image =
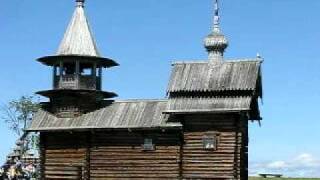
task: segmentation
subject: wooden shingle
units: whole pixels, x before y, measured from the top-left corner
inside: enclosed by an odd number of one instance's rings
[[[257,88],[262,85],[260,85],[260,68],[262,61],[257,59],[252,60],[226,61],[217,66],[210,66],[208,62],[182,62],[174,63],[172,72],[169,84],[167,91],[168,94],[172,93],[181,92],[204,92],[227,91],[234,91],[240,90],[248,91],[246,90],[254,91],[261,88]],[[260,96],[263,92],[258,92]]]

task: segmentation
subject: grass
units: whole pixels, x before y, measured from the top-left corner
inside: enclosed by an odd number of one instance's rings
[[[320,180],[320,178],[268,178],[254,177],[250,177],[249,180]]]

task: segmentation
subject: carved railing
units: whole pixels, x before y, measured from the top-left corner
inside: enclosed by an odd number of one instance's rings
[[[54,89],[76,89],[95,90],[101,90],[101,82],[99,78],[100,77],[95,77],[91,75],[63,75],[62,77],[58,76],[55,76],[54,79]]]

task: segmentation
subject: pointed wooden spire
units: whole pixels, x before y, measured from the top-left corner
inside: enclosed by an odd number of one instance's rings
[[[76,0],[76,8],[74,12],[73,16],[65,33],[62,42],[61,42],[58,50],[57,55],[69,55],[90,56],[99,56],[99,53],[93,36],[91,32],[90,27],[85,14],[84,9],[84,4],[85,0]]]

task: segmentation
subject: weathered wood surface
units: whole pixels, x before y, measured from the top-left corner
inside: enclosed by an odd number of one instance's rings
[[[245,179],[247,176],[247,120],[241,120],[240,115],[189,115],[183,117],[184,131],[175,130],[159,131],[116,131],[105,131],[70,133],[41,133],[45,135],[44,152],[42,158],[44,158],[44,175],[46,179],[153,179],[177,179],[181,178],[188,179]],[[202,141],[203,136],[213,132],[217,135],[218,142],[216,150],[205,150]],[[144,151],[142,145],[145,138],[152,138],[156,146],[154,151]]]
[[[259,90],[258,95],[262,95],[261,88],[259,88],[263,85],[257,83],[261,83],[260,78],[260,72],[261,60],[257,59],[252,59],[248,60],[244,60],[232,61],[227,61],[223,62],[220,66],[213,68],[209,65],[208,61],[200,62],[179,62],[174,64],[167,92],[169,93],[178,92],[201,92],[208,91],[206,92],[219,91],[242,90],[253,90],[251,91]]]
[[[194,113],[201,113],[214,112],[221,111],[219,112],[234,111],[239,111],[250,110],[251,103],[252,99],[253,98],[249,96],[247,97],[219,97],[215,98],[209,97],[178,97],[170,98],[168,101],[167,107],[165,111],[165,112],[172,113],[177,113],[184,114],[189,112]]]
[[[63,75],[62,77],[58,76],[54,76],[54,89],[71,89],[94,90],[101,90],[101,78],[96,76],[88,75],[80,75],[72,74],[70,75]]]
[[[99,57],[100,55],[97,48],[95,41],[90,29],[83,7],[77,6],[74,12],[73,16],[65,33],[62,41],[60,44],[57,54],[60,55],[71,55],[88,56]]]
[[[124,129],[133,128],[131,129],[140,128],[145,128],[149,129],[156,128],[178,128],[182,125],[175,123],[166,123],[168,119],[168,115],[162,113],[165,109],[167,104],[167,100],[129,100],[127,101],[117,101],[107,106],[102,108],[75,118],[60,118],[47,111],[42,109],[37,112],[34,117],[31,125],[28,131],[39,131],[46,130],[50,131],[54,130],[83,129],[87,130],[90,129],[117,129],[126,128]],[[91,102],[86,103],[87,99],[82,100],[78,98],[82,106],[95,104]],[[63,107],[66,105],[70,105],[66,101],[62,101],[66,104],[60,105],[58,102],[57,104]],[[71,98],[70,102],[75,102]]]
[[[241,166],[242,161],[242,144],[244,135],[239,128],[239,122],[236,116],[200,116],[194,116],[186,116],[184,123],[185,130],[184,135],[183,157],[182,164],[183,178],[192,179],[203,179],[210,178],[214,179],[219,178],[233,179],[232,178],[240,179],[241,170],[242,171],[248,167]],[[203,136],[211,132],[215,132],[218,139],[218,143],[217,150],[205,150],[203,147],[202,140]]]
[[[97,133],[93,136],[90,157],[90,175],[91,179],[120,179],[137,178],[135,179],[144,178],[155,179],[159,178],[164,179],[177,179],[179,176],[179,169],[180,153],[179,139],[176,133],[153,133],[149,134],[133,133],[126,133]],[[152,137],[156,145],[156,146],[154,151],[144,151],[142,147],[144,137]]]
[[[63,133],[55,133],[43,134],[42,132],[41,136],[45,136],[46,141],[45,143],[45,147],[43,150],[43,158],[45,158],[43,161],[44,168],[43,169],[43,177],[46,179],[77,179],[77,180],[86,178],[86,169],[87,169],[86,165],[87,160],[86,155],[87,150],[86,147],[87,142],[86,141],[86,134],[76,133],[77,134]]]

